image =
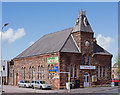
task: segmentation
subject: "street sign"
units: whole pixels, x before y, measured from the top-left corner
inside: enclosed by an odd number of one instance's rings
[[[54,67],[54,69],[57,73],[58,71],[58,66]]]
[[[49,73],[56,73],[56,70],[49,70]]]
[[[80,69],[96,69],[96,66],[90,66],[80,65]]]
[[[54,70],[49,70],[49,73],[54,73],[58,72],[58,66],[54,67]]]
[[[59,74],[54,74],[53,80],[54,79],[59,79]]]
[[[47,58],[47,63],[50,64],[58,63],[58,57],[51,57]]]

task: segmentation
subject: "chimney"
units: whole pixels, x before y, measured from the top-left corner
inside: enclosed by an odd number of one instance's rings
[[[97,43],[97,42],[96,38],[93,38],[93,42]]]

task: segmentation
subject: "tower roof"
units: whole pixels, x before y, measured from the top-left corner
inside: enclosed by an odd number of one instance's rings
[[[73,28],[73,32],[83,31],[86,32],[93,32],[91,27],[86,16],[86,11],[81,11],[83,10],[79,11],[79,15]]]

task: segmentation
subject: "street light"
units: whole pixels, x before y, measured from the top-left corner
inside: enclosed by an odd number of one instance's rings
[[[8,23],[6,23],[2,26],[1,33],[1,71],[0,69],[1,73],[1,93],[2,95],[2,90],[3,92],[2,87],[2,32],[4,27],[8,25]]]

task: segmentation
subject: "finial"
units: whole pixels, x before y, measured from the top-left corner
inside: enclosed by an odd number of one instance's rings
[[[80,12],[79,10],[79,16],[82,15],[86,15],[86,9],[84,12],[82,8]]]

